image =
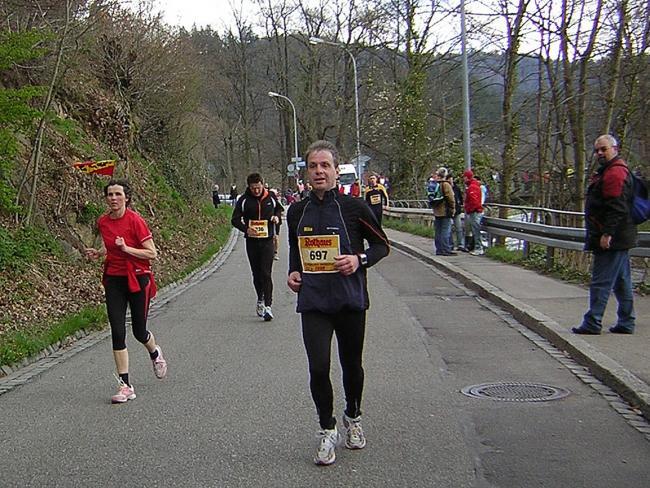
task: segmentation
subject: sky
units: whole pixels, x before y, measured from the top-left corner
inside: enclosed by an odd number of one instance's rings
[[[209,25],[216,31],[222,31],[227,27],[232,25],[233,19],[231,2],[239,8],[240,0],[209,0],[158,0],[154,3],[156,9],[164,13],[164,18],[167,23],[174,25],[179,25],[189,29],[195,24],[199,27]]]

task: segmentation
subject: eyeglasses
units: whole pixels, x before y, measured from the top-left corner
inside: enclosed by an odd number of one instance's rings
[[[602,147],[595,148],[594,152],[597,153],[605,153],[611,147],[604,146]]]

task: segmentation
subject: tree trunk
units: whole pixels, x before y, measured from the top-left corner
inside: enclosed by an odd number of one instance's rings
[[[612,122],[619,82],[621,70],[623,37],[628,24],[628,0],[619,0],[618,7],[618,16],[619,16],[616,33],[616,39],[611,51],[611,56],[609,73],[607,87],[605,94],[605,104],[606,112],[600,134],[609,134],[612,129]]]
[[[517,71],[519,55],[520,35],[524,17],[528,3],[524,0],[519,0],[516,14],[512,24],[510,24],[508,14],[504,11],[507,28],[508,44],[504,57],[504,91],[502,105],[502,120],[504,135],[504,143],[501,157],[502,161],[499,202],[506,204],[511,203],[512,183],[516,172],[519,131],[518,115],[513,109],[513,99],[518,83],[518,75]]]
[[[25,223],[29,226],[32,222],[36,204],[40,166],[42,158],[42,147],[45,129],[46,120],[53,98],[54,91],[57,83],[60,69],[62,64],[64,47],[68,32],[70,23],[70,0],[66,0],[65,23],[57,47],[57,55],[52,76],[49,85],[47,94],[42,109],[42,114],[39,122],[34,141],[28,167],[32,167],[32,179],[28,206],[25,218]],[[21,184],[17,196],[16,203],[18,203],[23,185],[26,181],[24,180]]]

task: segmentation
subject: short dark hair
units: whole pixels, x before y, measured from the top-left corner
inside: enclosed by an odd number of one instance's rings
[[[334,144],[328,141],[324,140],[319,140],[314,142],[308,147],[304,158],[307,162],[311,153],[319,151],[328,151],[331,153],[335,168],[339,166],[339,154],[338,150]]]
[[[258,173],[253,173],[249,174],[246,181],[247,181],[247,186],[249,186],[252,184],[259,183],[263,183],[263,179],[261,175]]]
[[[122,186],[125,195],[126,201],[126,206],[129,207],[131,203],[132,197],[132,190],[129,182],[125,179],[111,179],[105,186],[103,192],[105,197],[109,196],[108,195],[108,188],[111,186]]]

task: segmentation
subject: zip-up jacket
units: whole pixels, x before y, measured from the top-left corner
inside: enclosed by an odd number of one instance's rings
[[[253,196],[248,187],[243,195],[238,199],[234,208],[231,221],[232,225],[244,233],[248,239],[250,237],[245,234],[249,226],[249,221],[254,220],[266,220],[269,232],[268,239],[272,238],[275,233],[275,225],[270,222],[271,217],[277,216],[280,222],[283,208],[271,192],[265,189],[262,194],[258,197]],[[264,238],[250,238],[255,240],[265,240]]]
[[[433,213],[436,218],[446,218],[453,217],[455,212],[455,199],[453,190],[450,183],[445,180],[441,180],[438,182],[441,187],[444,198],[440,201],[433,204]]]
[[[472,180],[466,186],[466,192],[464,204],[464,208],[466,213],[470,213],[483,212],[482,201],[482,192],[480,184],[477,180],[472,178]]]
[[[586,234],[585,249],[597,252],[605,252],[600,246],[600,239],[603,234],[612,236],[610,249],[615,250],[631,249],[637,245],[637,230],[630,213],[633,197],[632,179],[625,161],[617,156],[599,167],[592,177],[587,190],[585,209]]]
[[[305,199],[292,205],[288,210],[287,223],[289,238],[289,273],[296,271],[301,272],[302,282],[298,295],[297,308],[298,313],[311,312],[336,313],[344,310],[353,311],[364,311],[370,306],[367,289],[366,268],[375,264],[390,253],[388,239],[372,214],[370,209],[363,200],[340,194],[334,189],[325,193],[322,201],[313,192]],[[340,254],[366,254],[368,262],[366,266],[360,266],[354,274],[345,276],[338,272],[326,273],[304,273],[299,247],[299,237],[318,236],[328,236],[339,235]],[[369,247],[364,250],[364,240],[368,242]]]

